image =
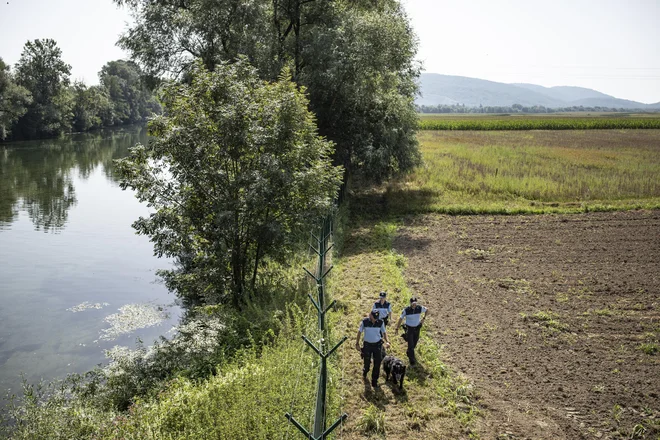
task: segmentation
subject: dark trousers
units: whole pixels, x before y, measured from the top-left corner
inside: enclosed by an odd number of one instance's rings
[[[363,373],[366,376],[370,368],[371,360],[373,356],[373,366],[371,378],[372,385],[376,384],[378,380],[380,371],[380,367],[382,359],[382,342],[372,343],[364,342],[363,349],[364,366]]]
[[[412,327],[408,326],[406,330],[406,339],[408,346],[407,351],[407,355],[412,366],[416,363],[415,353],[414,351],[416,347],[419,340],[421,325],[416,327]]]

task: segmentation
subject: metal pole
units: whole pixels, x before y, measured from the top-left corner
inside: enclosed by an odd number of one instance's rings
[[[319,307],[318,320],[319,318],[319,328],[321,336],[320,344],[320,349],[322,353],[326,353],[325,341],[326,337],[325,324],[324,277],[327,242],[327,220],[324,220],[319,242],[319,249],[318,284],[318,296],[317,303]],[[318,381],[317,386],[317,398],[313,434],[315,438],[320,438],[323,434],[325,430],[326,397],[327,377],[327,362],[325,356],[321,356],[321,361]]]
[[[330,428],[325,429],[327,378],[327,358],[348,338],[344,337],[331,350],[327,350],[327,333],[325,325],[325,313],[334,305],[334,300],[326,309],[325,304],[325,278],[333,267],[326,269],[326,255],[329,251],[328,242],[332,228],[331,219],[329,215],[322,223],[320,238],[312,234],[317,241],[319,262],[316,276],[306,269],[302,268],[316,281],[317,289],[317,298],[316,302],[310,293],[309,298],[317,310],[320,339],[318,347],[313,344],[304,334],[303,339],[320,357],[320,367],[317,385],[317,395],[313,434],[311,434],[295,420],[291,414],[286,414],[287,419],[306,436],[312,440],[323,440],[338,426],[347,418],[347,414],[342,414],[339,419],[332,424]]]

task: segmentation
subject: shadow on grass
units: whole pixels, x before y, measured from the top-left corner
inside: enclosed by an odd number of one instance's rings
[[[381,387],[382,385],[375,388],[371,386],[369,379],[365,378],[363,379],[364,389],[364,395],[365,399],[379,409],[379,410],[384,411],[388,403],[388,399],[383,391]]]
[[[415,366],[409,366],[406,372],[409,380],[414,382],[421,386],[427,386],[427,381],[431,376],[430,372],[421,364],[418,360]]]
[[[402,250],[406,252],[403,253],[410,253],[407,251],[412,251],[416,252],[423,251],[432,244],[434,240],[430,238],[424,237],[416,237],[408,233],[403,228],[395,239],[394,247],[398,250]]]
[[[392,228],[396,229],[394,222],[409,213],[405,210],[389,204],[387,192],[374,188],[358,191],[353,193],[350,200],[351,206],[349,223],[353,225],[350,235],[344,238],[342,256],[348,257],[377,252],[389,252],[392,248],[392,240],[395,234]],[[426,203],[435,197],[434,193],[429,191],[412,189],[403,191],[407,194],[400,194],[401,199],[405,199],[409,196],[414,199],[422,198],[427,201],[419,203]],[[404,240],[408,241],[415,240],[411,245],[419,249],[430,245],[430,240],[405,236]]]

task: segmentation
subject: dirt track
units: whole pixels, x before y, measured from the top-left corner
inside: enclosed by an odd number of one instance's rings
[[[640,349],[641,344],[658,344],[660,337],[660,211],[629,212],[542,216],[451,217],[435,216],[416,217],[408,223],[395,243],[396,250],[408,256],[407,281],[433,314],[430,326],[437,340],[443,345],[452,367],[472,378],[484,411],[484,423],[479,428],[482,438],[538,439],[615,438],[658,438],[660,434],[660,354],[648,354]]]

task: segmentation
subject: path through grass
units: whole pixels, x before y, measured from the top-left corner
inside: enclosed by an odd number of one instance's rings
[[[380,379],[381,387],[375,390],[361,377],[362,361],[354,346],[354,340],[360,319],[369,311],[380,290],[386,290],[393,305],[394,315],[398,316],[412,294],[403,277],[403,270],[406,264],[405,258],[393,250],[392,241],[399,227],[395,220],[364,214],[374,208],[377,202],[366,197],[353,200],[354,212],[350,214],[347,229],[339,234],[343,241],[341,256],[336,260],[330,287],[333,297],[338,298],[340,310],[332,318],[335,332],[350,336],[339,360],[344,373],[339,385],[344,409],[351,415],[342,430],[340,438],[354,439],[375,436],[390,439],[402,439],[475,438],[474,425],[476,417],[476,409],[471,385],[462,377],[451,372],[443,361],[441,348],[423,328],[419,349],[419,365],[408,369],[403,393],[390,384],[384,384],[384,374]],[[405,343],[399,336],[392,333],[390,353],[407,362]]]

